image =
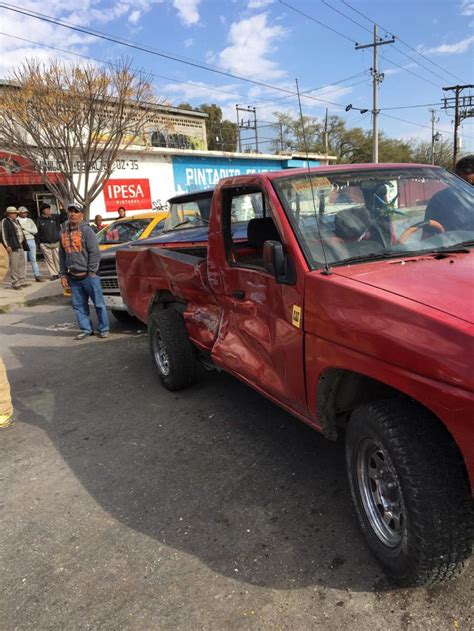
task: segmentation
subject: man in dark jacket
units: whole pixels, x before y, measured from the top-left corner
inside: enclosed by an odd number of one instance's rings
[[[18,211],[16,207],[10,206],[6,210],[6,217],[3,219],[1,228],[2,234],[2,239],[9,256],[9,270],[12,284],[11,288],[17,290],[30,285],[26,281],[26,269],[24,252],[30,250],[20,224],[17,219],[18,217]]]
[[[61,224],[67,220],[67,214],[62,212],[58,215],[53,215],[50,204],[44,202],[40,208],[41,215],[38,224],[38,239],[40,244],[40,248],[43,253],[48,269],[50,276],[50,280],[57,280],[59,277],[59,240],[61,228]]]
[[[109,324],[107,311],[101,288],[100,279],[97,275],[100,261],[100,253],[96,235],[92,229],[83,219],[83,213],[81,209],[71,204],[68,208],[68,220],[62,228],[60,236],[59,258],[61,282],[64,288],[70,287],[72,296],[72,302],[77,321],[81,331],[75,338],[81,340],[93,334],[93,328],[90,316],[89,305],[89,299],[94,303],[98,319],[99,338],[107,338],[109,331]]]

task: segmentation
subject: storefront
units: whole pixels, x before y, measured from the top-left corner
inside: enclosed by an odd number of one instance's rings
[[[23,157],[10,153],[4,152],[0,152],[0,219],[3,218],[6,208],[11,205],[16,206],[24,206],[28,208],[34,221],[38,218],[40,205],[45,202],[50,203],[54,212],[57,212],[57,204],[54,197],[43,184],[40,175],[35,171],[31,162]]]
[[[172,152],[168,150],[153,149],[145,152],[133,151],[127,152],[117,161],[113,176],[106,183],[102,192],[94,202],[91,209],[91,217],[98,213],[104,216],[116,215],[118,207],[123,206],[129,214],[141,212],[160,207],[171,197],[177,194],[214,187],[221,178],[239,175],[264,172],[290,168],[308,166],[307,160],[290,156],[272,155],[252,155],[217,152]],[[310,167],[319,166],[321,162],[318,156],[312,156],[309,162]]]
[[[91,206],[90,217],[100,214],[107,220],[117,216],[118,207],[124,207],[129,215],[162,208],[168,199],[177,194],[214,187],[221,178],[245,174],[265,172],[287,168],[308,166],[307,160],[289,155],[237,154],[233,153],[136,147],[125,152],[115,161],[113,174]],[[28,160],[5,152],[0,152],[0,216],[8,205],[24,205],[31,211],[33,219],[38,216],[40,203],[48,201],[56,213],[58,203],[46,188]],[[318,166],[325,158],[321,156],[312,155],[309,160],[309,167]],[[76,166],[79,178],[81,163],[77,161]]]

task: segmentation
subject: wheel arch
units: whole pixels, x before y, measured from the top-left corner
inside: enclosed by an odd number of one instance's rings
[[[154,295],[149,304],[147,316],[147,320],[154,311],[165,309],[172,308],[182,313],[186,310],[186,302],[172,294],[169,290],[160,290]]]

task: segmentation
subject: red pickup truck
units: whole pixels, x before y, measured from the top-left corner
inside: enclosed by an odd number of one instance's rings
[[[344,436],[349,483],[358,519],[369,547],[390,577],[401,585],[437,584],[460,574],[471,555],[472,517],[472,484],[474,480],[474,253],[474,188],[445,169],[425,165],[387,164],[322,167],[310,171],[301,169],[222,179],[213,194],[207,244],[179,244],[173,249],[135,247],[116,253],[121,292],[129,311],[148,325],[151,354],[163,386],[174,391],[195,383],[198,364],[226,370],[332,440]]]

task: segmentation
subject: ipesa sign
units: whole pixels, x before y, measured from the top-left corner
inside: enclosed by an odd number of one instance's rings
[[[127,210],[148,210],[152,208],[152,204],[151,197],[149,179],[109,179],[105,185],[103,190],[106,212],[115,212],[119,207],[123,207]]]

